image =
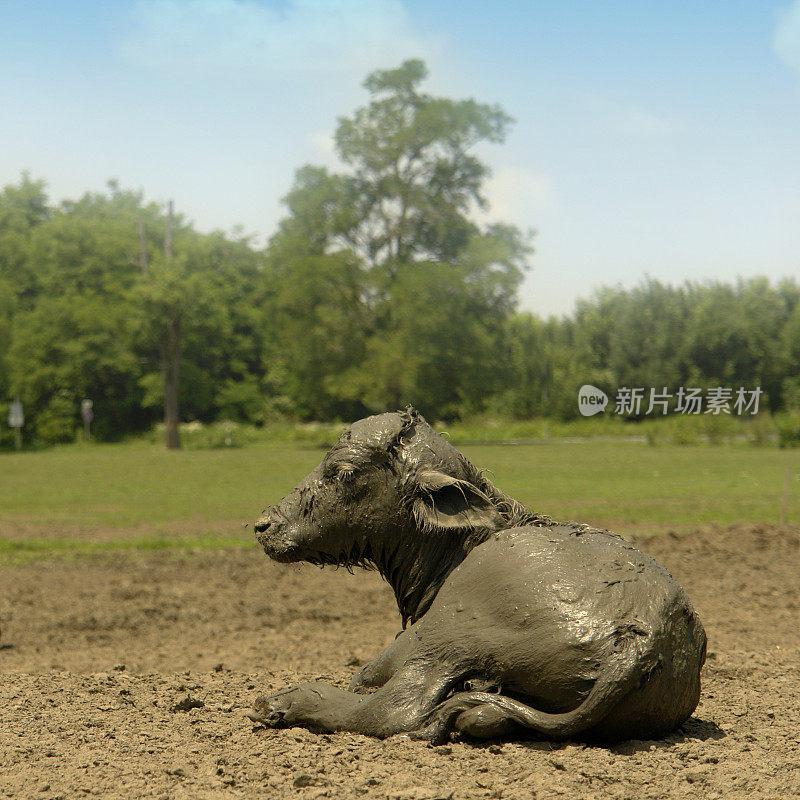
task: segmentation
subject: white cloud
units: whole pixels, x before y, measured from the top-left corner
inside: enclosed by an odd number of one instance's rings
[[[513,223],[524,229],[536,226],[540,215],[553,204],[553,191],[551,183],[547,177],[527,168],[504,166],[495,170],[485,185],[484,194],[488,202],[488,208],[485,214],[486,220],[509,222]]]
[[[775,52],[785,64],[795,70],[800,71],[800,0],[796,0],[791,5],[780,13],[774,34],[773,45]]]
[[[586,99],[587,108],[605,127],[618,134],[649,137],[659,137],[668,136],[680,132],[683,126],[674,118],[636,106],[622,104],[611,101],[605,98],[594,96]]]
[[[330,168],[341,169],[342,165],[337,155],[334,136],[330,132],[324,131],[318,131],[311,134],[306,138],[313,151],[314,157],[314,162]]]
[[[391,66],[404,58],[425,55],[438,47],[437,42],[418,36],[413,30],[401,0],[290,0],[280,11],[255,0],[138,0],[132,11],[131,29],[120,45],[120,52],[126,60],[142,66],[175,69],[187,73],[237,75],[243,78],[269,78],[277,73],[296,72],[365,71],[379,65]]]

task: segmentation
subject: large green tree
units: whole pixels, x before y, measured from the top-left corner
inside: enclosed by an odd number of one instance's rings
[[[106,192],[92,193],[50,208],[41,184],[25,178],[19,186],[7,187],[0,195],[0,408],[5,418],[6,400],[18,394],[26,408],[26,439],[44,442],[72,440],[80,424],[80,400],[90,397],[95,405],[94,435],[106,440],[152,425],[166,405],[166,378],[181,377],[169,384],[173,432],[180,418],[212,420],[221,414],[255,420],[262,418],[261,381],[262,348],[256,293],[262,274],[262,257],[245,238],[218,233],[200,234],[179,218],[174,221],[170,259],[166,245],[167,218],[160,206],[144,203],[140,194],[124,191],[112,182]],[[2,443],[9,438],[4,424]]]
[[[490,170],[472,151],[479,142],[502,142],[512,119],[497,106],[432,96],[419,89],[427,74],[422,61],[410,60],[396,69],[373,72],[365,81],[368,103],[340,120],[333,138],[344,169],[337,174],[312,166],[301,168],[285,201],[289,212],[271,243],[269,255],[273,269],[290,278],[277,282],[273,298],[280,327],[292,330],[291,315],[284,313],[299,290],[306,296],[314,325],[303,326],[277,343],[282,357],[291,364],[314,364],[309,381],[316,395],[315,408],[344,409],[358,406],[376,410],[414,401],[434,415],[450,415],[479,406],[495,387],[492,352],[497,348],[504,320],[513,310],[530,251],[527,237],[511,225],[478,226],[474,211],[485,206],[482,189]],[[349,287],[320,294],[309,286],[317,273],[322,286],[329,286],[331,273],[339,274],[338,284]],[[339,359],[325,354],[338,348]],[[324,302],[326,314],[317,311]]]
[[[35,277],[29,269],[28,258],[32,235],[37,227],[48,219],[52,212],[43,181],[32,179],[24,172],[18,184],[7,186],[0,191],[0,445],[7,445],[14,439],[5,424],[8,407],[7,401],[12,395],[9,354],[12,343],[13,321],[15,314],[28,303],[34,292]]]
[[[133,210],[140,205],[140,196],[110,187],[108,194],[92,194],[50,208],[41,183],[24,177],[20,186],[7,188],[0,203],[0,262],[4,273],[0,281],[11,287],[12,319],[7,340],[0,349],[6,386],[4,396],[20,396],[26,408],[26,436],[43,442],[71,440],[79,422],[78,411],[82,397],[91,397],[96,403],[95,431],[102,437],[117,436],[143,423],[140,406],[141,393],[137,391],[138,366],[132,352],[128,324],[130,309],[125,300],[125,290],[135,278],[136,228]],[[0,307],[8,307],[9,300],[3,297]]]

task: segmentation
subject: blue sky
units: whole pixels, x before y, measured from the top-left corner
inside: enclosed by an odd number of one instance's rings
[[[46,180],[54,200],[102,189],[111,177],[157,201],[169,199],[201,229],[241,227],[264,240],[274,229],[295,169],[307,162],[337,167],[330,140],[337,119],[367,99],[360,82],[373,69],[394,67],[407,57],[424,57],[430,69],[429,92],[500,103],[517,121],[505,144],[479,150],[494,172],[487,191],[492,205],[488,217],[537,229],[536,254],[522,293],[522,305],[541,314],[565,313],[600,284],[635,285],[646,275],[668,282],[765,274],[775,278],[800,275],[800,0],[773,3],[766,0],[505,2],[394,0],[142,0],[50,2],[0,0],[0,186],[17,181],[23,169]]]

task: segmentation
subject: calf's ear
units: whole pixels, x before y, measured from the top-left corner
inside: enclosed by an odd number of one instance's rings
[[[465,534],[477,529],[497,530],[502,524],[502,516],[488,496],[470,482],[458,479],[437,470],[423,470],[416,475],[415,496],[413,500],[413,514],[418,525],[425,531],[453,531],[462,530]]]

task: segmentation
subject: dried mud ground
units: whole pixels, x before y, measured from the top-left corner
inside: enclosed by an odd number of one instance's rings
[[[254,729],[244,716],[257,694],[318,677],[343,685],[356,667],[390,643],[399,626],[390,591],[375,575],[271,564],[254,547],[193,555],[101,556],[0,567],[0,796],[19,798],[251,798],[255,797],[408,798],[794,798],[800,796],[800,634],[797,606],[800,586],[800,526],[703,530],[684,536],[660,535],[637,543],[667,566],[690,593],[710,639],[702,699],[693,718],[665,741],[629,741],[610,748],[521,738],[488,745],[457,741],[435,749],[400,736],[382,742],[351,734],[319,735],[300,729],[277,731]],[[170,710],[189,695],[205,705],[186,711]]]

